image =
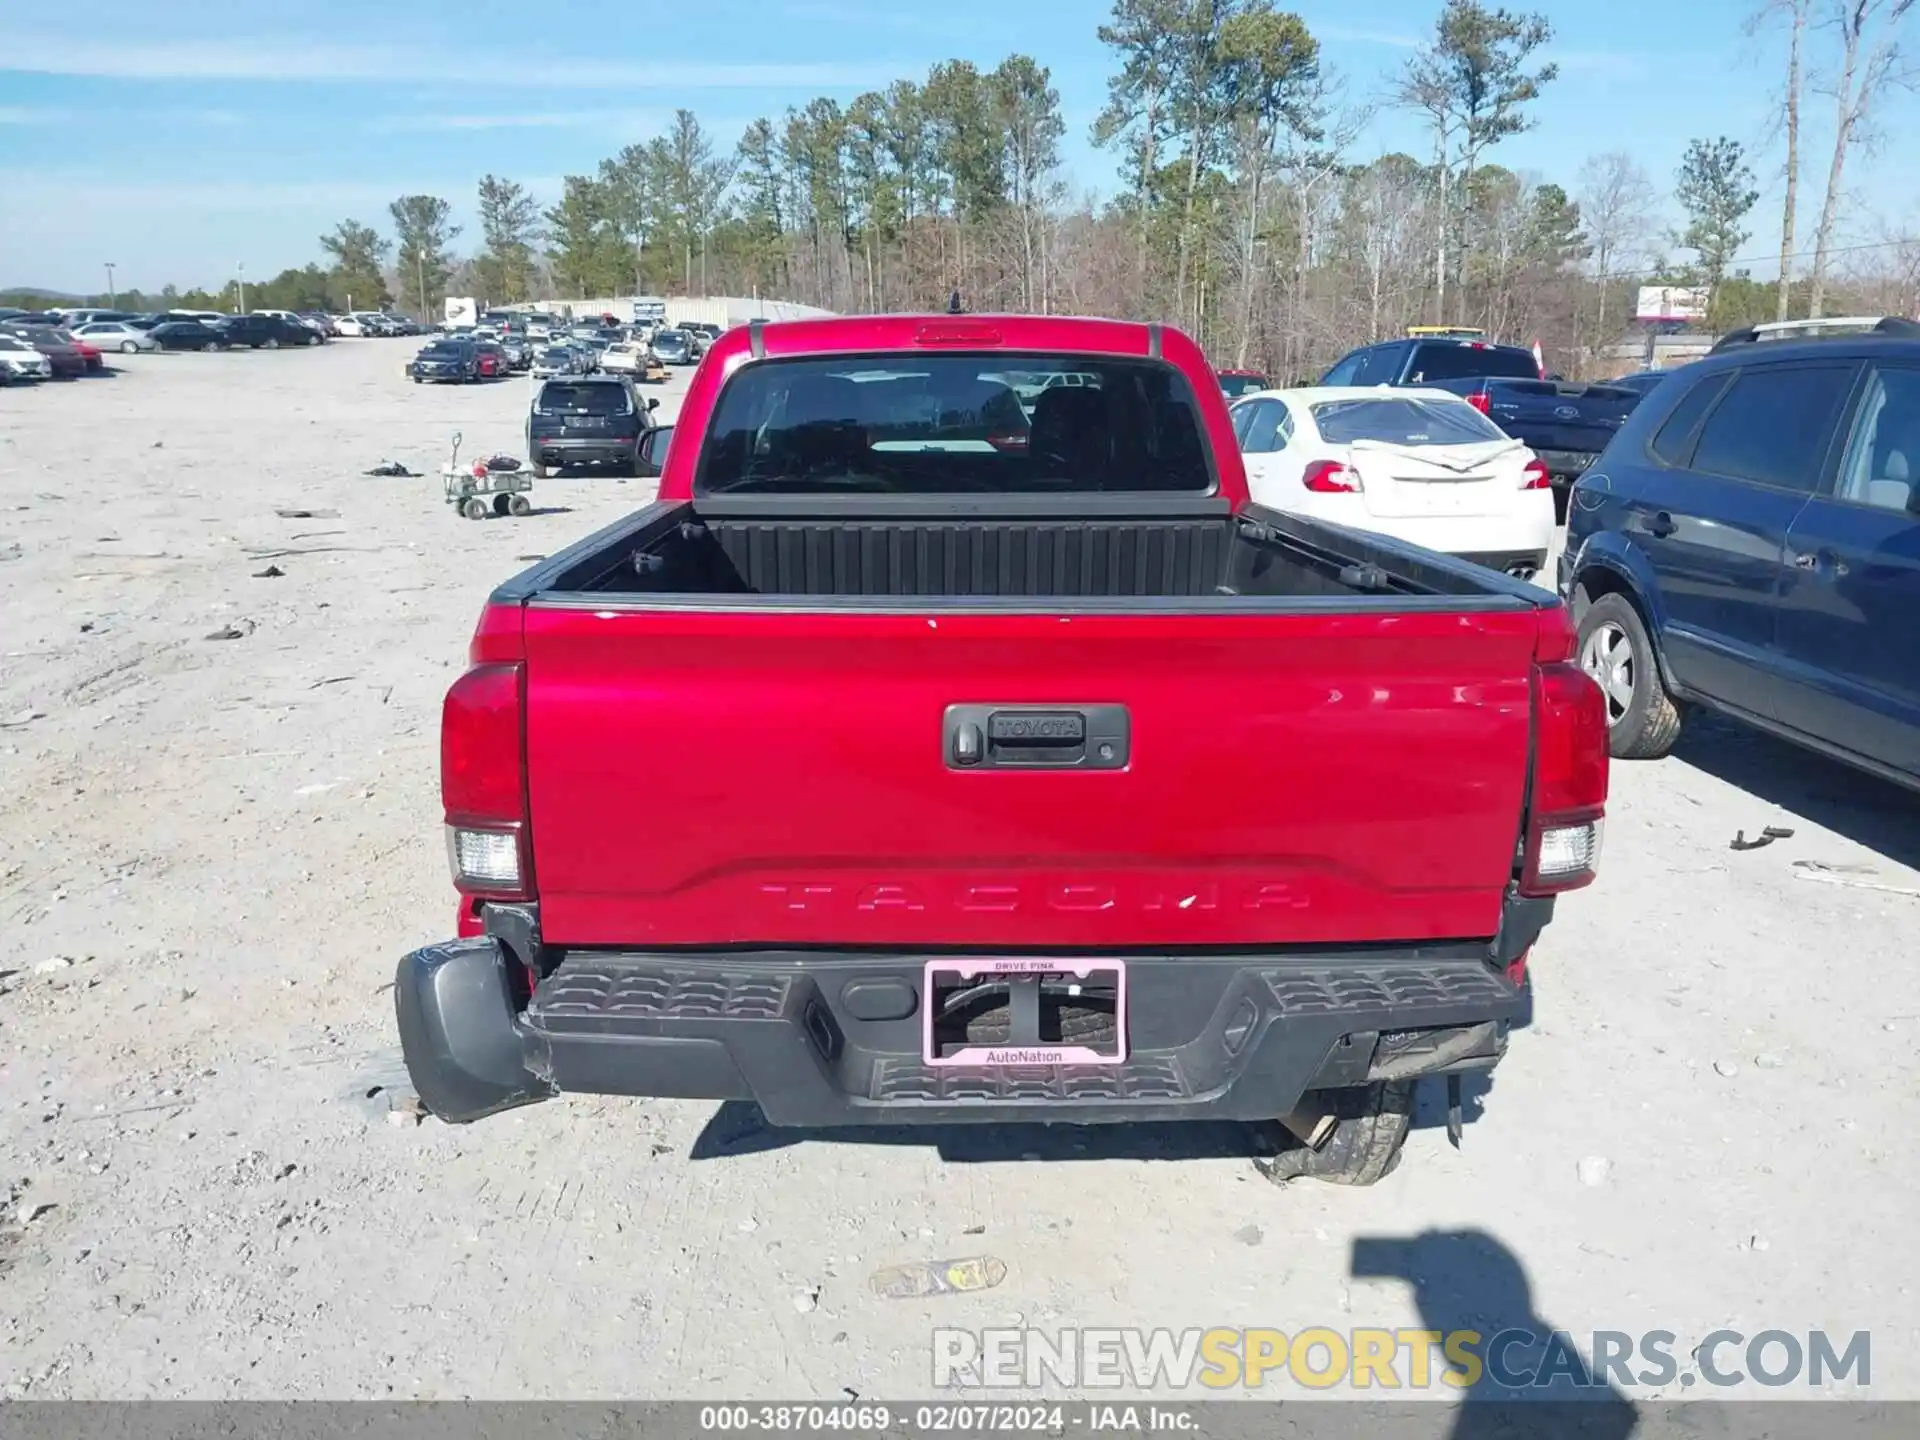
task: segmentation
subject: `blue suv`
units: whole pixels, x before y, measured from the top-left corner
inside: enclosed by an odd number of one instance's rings
[[[1558,581],[1579,626],[1579,660],[1607,694],[1613,756],[1656,759],[1672,750],[1690,705],[1717,710],[1899,783],[1920,789],[1920,324],[1890,318],[1759,326],[1724,337],[1707,358],[1675,372],[1645,399],[1574,490]]]

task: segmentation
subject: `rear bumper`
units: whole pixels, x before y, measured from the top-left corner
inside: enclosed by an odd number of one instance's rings
[[[1369,516],[1363,523],[1340,517],[1341,523],[1358,524],[1365,528],[1525,579],[1537,579],[1551,546],[1556,521],[1552,497],[1543,491],[1527,493],[1524,504],[1511,513],[1480,516],[1388,517]]]
[[[772,1124],[789,1126],[1044,1121],[1071,1123],[1272,1119],[1290,1112],[1307,1091],[1493,1067],[1504,1052],[1508,1027],[1522,1011],[1523,994],[1487,957],[1486,946],[1318,955],[1152,956],[1129,960],[1130,1055],[1123,1064],[990,1068],[930,1066],[921,1058],[920,957],[792,951],[695,955],[592,951],[567,952],[527,1006],[516,953],[492,936],[443,943],[409,954],[398,965],[396,1010],[406,1063],[424,1104],[444,1119],[459,1123],[565,1092],[755,1101]]]
[[[594,439],[533,437],[529,442],[528,448],[535,462],[550,466],[597,464],[627,465],[635,462],[639,442],[631,437]]]

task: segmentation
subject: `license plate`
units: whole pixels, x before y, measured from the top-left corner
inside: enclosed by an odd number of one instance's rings
[[[1122,1064],[1127,1058],[1127,978],[1124,960],[1002,959],[943,959],[926,961],[923,979],[923,1058],[928,1065],[990,1067]],[[1020,1008],[1014,1002],[1013,987],[1043,984],[1055,1000],[1078,998],[1084,990],[1099,995],[1112,990],[1112,1039],[1103,1045],[1063,1043],[1017,1033]],[[967,1045],[943,1055],[937,1028],[939,997],[979,985],[1007,985],[1007,1004],[1011,1023],[1008,1043]]]

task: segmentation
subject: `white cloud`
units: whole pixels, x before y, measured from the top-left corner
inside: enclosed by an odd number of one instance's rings
[[[571,112],[441,114],[433,113],[372,117],[361,128],[373,133],[476,131],[504,129],[659,129],[671,122],[671,113],[663,110],[600,110]]]
[[[418,83],[418,53],[398,46],[337,46],[295,37],[249,42],[198,40],[109,41],[0,34],[0,71],[137,80],[223,79],[241,81]],[[563,84],[579,88],[619,89],[641,87],[689,90],[743,88],[844,89],[884,83],[905,72],[898,62],[742,64],[665,60],[646,62],[611,61],[588,58],[521,56],[514,61],[514,79],[520,85]]]

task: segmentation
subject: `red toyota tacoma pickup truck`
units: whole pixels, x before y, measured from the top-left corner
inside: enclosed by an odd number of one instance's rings
[[[1252,507],[1218,381],[1188,337],[1150,324],[1034,317],[889,316],[750,325],[725,334],[694,376],[653,504],[516,576],[493,593],[443,710],[442,790],[461,937],[406,955],[398,972],[397,1019],[411,1078],[429,1111],[459,1123],[565,1091],[754,1101],[772,1125],[1217,1119],[1267,1122],[1266,1174],[1368,1184],[1393,1167],[1408,1129],[1415,1080],[1446,1075],[1456,1123],[1461,1074],[1493,1066],[1522,1007],[1527,956],[1560,893],[1592,880],[1608,777],[1605,711],[1558,602],[1544,591],[1412,546]]]

